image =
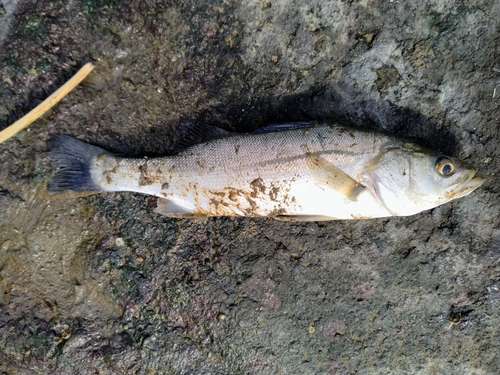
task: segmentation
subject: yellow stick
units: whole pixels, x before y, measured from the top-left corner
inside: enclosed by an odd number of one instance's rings
[[[63,98],[84,79],[94,69],[95,65],[90,62],[82,67],[75,75],[62,86],[36,107],[27,114],[0,132],[0,143],[1,143],[13,136],[36,120],[56,104]]]

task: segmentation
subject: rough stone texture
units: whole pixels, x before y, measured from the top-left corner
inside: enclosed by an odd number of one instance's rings
[[[187,1],[46,0],[2,2],[0,8],[0,128],[5,127],[40,102],[90,58],[99,64],[88,83],[76,89],[52,111],[16,137],[0,145],[0,374],[461,374],[494,375],[500,373],[500,206],[499,201],[500,5],[499,1],[321,1],[317,0]],[[170,219],[154,214],[155,198],[126,193],[80,197],[47,195],[45,185],[53,172],[44,149],[50,133],[66,133],[129,156],[166,154],[182,138],[182,129],[197,121],[236,131],[249,131],[269,123],[316,119],[384,130],[416,139],[421,143],[469,161],[488,179],[485,185],[470,196],[413,217],[347,222],[293,223],[262,219],[213,218],[201,221]]]

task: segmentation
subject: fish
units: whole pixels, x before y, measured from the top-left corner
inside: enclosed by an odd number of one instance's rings
[[[376,218],[413,215],[467,195],[482,185],[486,181],[462,161],[418,145],[403,138],[375,131],[355,129],[337,124],[312,125],[291,123],[269,126],[253,133],[235,134],[219,130],[214,138],[194,145],[188,144],[192,137],[188,134],[185,144],[172,155],[154,158],[125,158],[66,135],[56,135],[50,142],[49,154],[58,170],[48,185],[49,193],[60,193],[66,190],[91,193],[129,191],[158,197],[155,212],[174,218],[189,218],[222,216],[267,217],[288,221],[316,221]],[[192,133],[209,134],[208,127],[196,129]]]

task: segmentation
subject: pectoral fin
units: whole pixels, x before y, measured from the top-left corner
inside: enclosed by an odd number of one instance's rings
[[[351,201],[356,201],[360,193],[364,190],[364,186],[359,183],[347,174],[323,158],[319,156],[311,154],[307,154],[307,163],[310,169],[312,175],[316,180],[318,184],[324,187],[332,189],[342,194]]]

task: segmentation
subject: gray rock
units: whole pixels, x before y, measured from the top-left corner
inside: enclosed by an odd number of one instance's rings
[[[202,1],[177,0],[172,2],[95,0],[72,2],[41,0],[33,2],[4,1],[0,22],[0,128],[5,127],[40,102],[91,57],[98,66],[87,82],[73,91],[47,115],[0,147],[0,372],[11,374],[69,373],[232,374],[500,374],[500,279],[498,103],[500,95],[498,52],[500,4],[496,1],[448,2],[344,1]],[[51,133],[69,134],[122,154],[156,156],[172,151],[188,125],[199,121],[234,131],[249,131],[273,122],[326,120],[386,131],[411,138],[474,164],[487,180],[484,186],[465,198],[413,217],[347,222],[293,223],[262,219],[213,218],[200,221],[167,219],[154,213],[155,198],[125,193],[83,197],[47,195],[46,184],[52,173],[44,145]]]

